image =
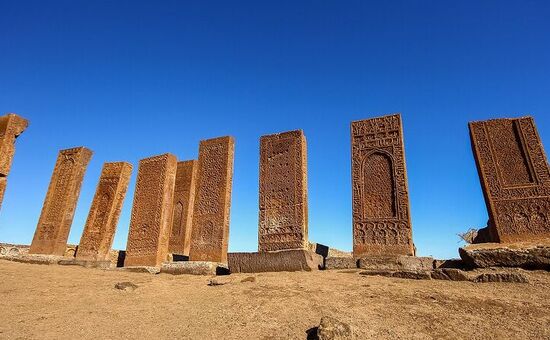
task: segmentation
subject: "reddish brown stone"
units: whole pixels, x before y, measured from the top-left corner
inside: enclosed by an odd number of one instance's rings
[[[105,261],[109,260],[110,252],[119,217],[128,186],[132,170],[132,165],[124,162],[116,162],[114,163],[105,163],[103,167],[97,188],[76,255],[77,260],[86,260]]]
[[[7,183],[7,177],[10,171],[13,158],[15,151],[15,140],[28,126],[28,121],[15,114],[8,114],[0,117],[0,208],[2,203]]]
[[[414,255],[414,246],[412,240],[412,230],[409,209],[408,189],[401,118],[399,114],[351,122],[352,159],[353,253],[355,258],[367,255]]]
[[[472,146],[484,195],[490,218],[489,224],[490,236],[493,242],[538,241],[545,239],[550,241],[550,173],[546,156],[533,119],[529,117],[514,119],[496,119],[469,123]]]
[[[177,168],[173,206],[173,220],[169,245],[169,253],[177,254],[189,256],[194,201],[195,193],[195,187],[197,167],[195,159],[187,161],[178,162]]]
[[[34,237],[30,249],[29,253],[34,254],[47,254],[63,256],[66,250],[68,237],[79,195],[82,182],[87,166],[92,155],[92,151],[84,147],[60,150],[57,160]]]
[[[307,161],[306,140],[302,130],[297,130],[272,135],[262,136],[260,140],[260,177],[259,204],[259,251],[270,251],[290,249],[305,249],[308,245],[308,223],[307,184]]]
[[[167,258],[169,238],[172,221],[172,205],[177,165],[177,160],[175,156],[170,154],[164,154],[158,156],[142,159],[139,163],[138,173],[131,216],[130,228],[128,237],[126,254],[124,266],[160,266]]]
[[[234,147],[234,140],[231,136],[200,141],[197,175],[197,183],[194,206],[190,254],[190,261],[206,261],[227,263],[227,257],[231,195],[233,171]]]

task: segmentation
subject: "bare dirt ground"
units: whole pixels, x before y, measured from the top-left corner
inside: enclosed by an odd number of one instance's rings
[[[0,260],[0,339],[296,339],[307,339],[306,331],[318,325],[322,316],[331,316],[351,325],[358,339],[550,339],[550,273],[530,272],[530,284],[453,282],[432,280],[422,281],[359,275],[357,271],[330,271],[286,273],[238,274],[218,278],[224,285],[208,286],[209,277],[158,275],[58,266],[34,265]],[[114,288],[115,283],[129,280],[139,286],[135,291],[123,291]],[[240,282],[252,276],[256,282]]]

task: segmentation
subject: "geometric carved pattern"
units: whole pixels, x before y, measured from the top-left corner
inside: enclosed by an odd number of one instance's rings
[[[272,251],[288,249],[306,248],[308,239],[308,221],[307,216],[308,212],[307,197],[307,161],[306,140],[302,130],[296,130],[277,134],[262,136],[260,140],[260,171],[259,210],[259,251]]]
[[[227,136],[201,141],[199,147],[199,155],[191,236],[190,261],[207,261],[227,263],[227,257],[232,180],[233,174],[234,144],[234,137]]]
[[[132,171],[132,165],[124,162],[104,163],[104,164],[96,191],[88,216],[76,255],[77,259],[92,260],[101,261],[108,260],[116,228]]]
[[[469,123],[470,135],[475,159],[489,215],[490,234],[492,241],[505,243],[519,241],[539,241],[543,239],[550,239],[550,175],[548,162],[532,116],[514,119],[496,119]]]
[[[9,173],[15,151],[15,140],[28,126],[28,121],[15,114],[8,114],[0,117],[0,206],[1,206],[7,183],[7,177]]]
[[[197,165],[195,160],[178,162],[176,175],[173,205],[173,219],[169,244],[169,253],[189,256],[190,242],[192,223],[193,210]]]
[[[159,266],[167,259],[168,246],[172,221],[172,205],[177,165],[177,160],[175,156],[169,153],[144,159],[139,162],[138,173],[136,182],[125,260],[124,266]]]
[[[66,250],[67,242],[68,237],[79,195],[82,182],[87,166],[92,155],[92,151],[84,147],[77,147],[60,151],[56,163],[49,186],[35,234],[30,248],[29,253],[38,254],[47,254],[63,256]]]
[[[356,258],[367,255],[414,255],[415,251],[412,239],[412,229],[410,219],[407,177],[406,172],[401,118],[399,114],[395,114],[381,117],[351,122],[352,164],[352,194],[353,226],[353,253]]]

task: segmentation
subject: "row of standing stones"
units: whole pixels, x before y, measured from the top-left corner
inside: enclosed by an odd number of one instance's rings
[[[307,157],[306,140],[303,131],[297,130],[260,137],[259,253],[227,253],[233,169],[234,141],[230,136],[200,141],[198,160],[178,161],[175,155],[166,154],[143,159],[139,164],[126,251],[110,250],[133,167],[126,162],[105,162],[79,246],[67,248],[67,241],[82,182],[92,151],[83,147],[60,150],[31,247],[2,245],[0,251],[1,258],[34,263],[51,263],[108,269],[112,268],[170,274],[225,274],[239,272],[285,271],[328,269],[363,269],[362,274],[422,279],[426,278],[474,281],[527,281],[510,274],[472,275],[480,268],[550,269],[550,174],[547,160],[532,117],[498,119],[469,123],[471,142],[490,218],[488,226],[475,234],[470,241],[475,244],[459,249],[461,259],[441,261],[428,257],[416,257],[412,236],[401,115],[392,115],[351,122],[352,179],[353,253],[346,253],[308,242]],[[14,113],[0,117],[0,200],[3,196],[14,152],[15,139],[27,128],[28,122]]]

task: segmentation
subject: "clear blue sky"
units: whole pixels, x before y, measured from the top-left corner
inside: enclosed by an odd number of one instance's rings
[[[395,112],[403,114],[414,241],[421,256],[457,257],[458,232],[486,224],[486,211],[469,142],[467,121],[532,114],[548,149],[550,141],[550,4],[546,1],[249,1],[16,1],[0,0],[0,113],[15,112],[32,121],[28,130],[18,139],[16,154],[0,216],[0,240],[28,244],[32,239],[58,150],[83,145],[95,151],[84,181],[69,240],[78,244],[104,161],[130,161],[136,166],[115,237],[114,248],[125,248],[138,159],[170,151],[182,159],[197,158],[198,140],[230,134],[236,138],[235,169],[231,210],[230,251],[253,251],[257,249],[259,136],[294,129],[304,129],[308,143],[310,240],[346,250],[352,249],[349,121]]]

